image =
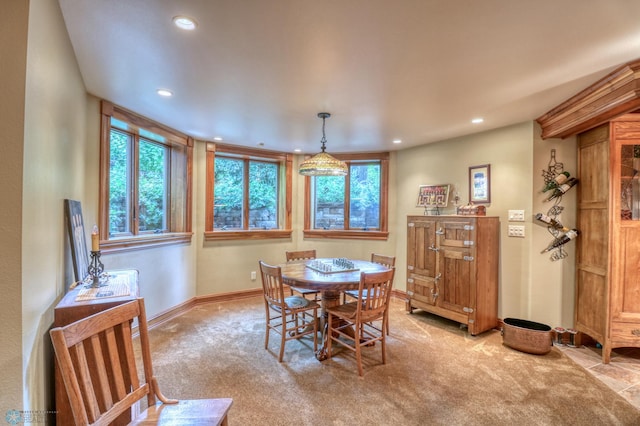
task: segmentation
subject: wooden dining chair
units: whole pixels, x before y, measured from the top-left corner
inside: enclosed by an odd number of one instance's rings
[[[283,360],[285,345],[287,341],[310,335],[313,337],[314,353],[317,351],[318,317],[319,304],[314,301],[296,295],[284,297],[284,286],[280,267],[269,265],[259,260],[263,289],[266,317],[265,349],[268,349],[269,337],[272,330],[281,335],[279,362]]]
[[[390,256],[372,253],[371,258],[371,262],[380,264],[390,269],[395,266],[395,256]],[[346,303],[348,298],[357,299],[358,297],[358,290],[344,290],[343,293],[343,303]],[[386,327],[386,332],[389,336],[389,322],[387,318]]]
[[[162,425],[191,424],[228,425],[227,415],[233,402],[232,398],[184,400],[167,399],[160,391],[152,366],[147,323],[143,298],[139,298],[95,314],[62,327],[52,328],[50,332],[57,361],[70,403],[75,425],[108,425],[129,418],[134,413],[131,425]],[[132,322],[135,318],[138,322],[140,350],[142,358],[143,377],[140,381],[135,356]],[[139,402],[146,397],[147,409],[136,415]]]
[[[336,342],[355,352],[359,375],[363,376],[362,359],[362,348],[367,346],[374,347],[373,343],[381,341],[382,363],[386,364],[386,324],[388,320],[387,312],[391,294],[395,268],[386,271],[366,273],[361,271],[357,300],[326,309],[328,314],[327,351],[328,357],[332,357],[332,343]],[[383,322],[379,328],[373,324],[379,321]]]
[[[315,248],[310,250],[296,251],[286,251],[286,261],[289,262],[295,261],[315,259],[316,257],[316,252]],[[309,296],[313,296],[313,301],[314,299],[317,303],[320,299],[320,292],[315,290],[298,288],[296,287],[289,287],[291,291],[292,296],[297,293],[301,295],[306,298]]]

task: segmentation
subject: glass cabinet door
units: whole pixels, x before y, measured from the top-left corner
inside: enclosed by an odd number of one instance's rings
[[[621,220],[640,220],[640,145],[624,144],[620,146],[621,152],[620,184],[621,184],[620,196]]]

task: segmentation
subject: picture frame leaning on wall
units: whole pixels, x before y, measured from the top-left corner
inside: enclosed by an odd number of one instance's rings
[[[74,274],[76,282],[81,282],[88,276],[89,257],[83,220],[82,210],[80,201],[65,199],[65,213],[73,263]]]

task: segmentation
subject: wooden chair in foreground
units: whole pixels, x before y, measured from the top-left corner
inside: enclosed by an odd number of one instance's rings
[[[119,422],[123,416],[136,411],[140,400],[146,397],[147,409],[132,419],[130,425],[167,425],[188,424],[227,425],[227,415],[233,401],[229,398],[190,400],[176,400],[166,398],[159,389],[152,367],[147,324],[143,298],[138,299],[95,314],[62,327],[53,328],[50,332],[54,348],[76,425],[106,425]],[[139,377],[136,363],[132,333],[132,321],[137,318],[138,322],[143,370],[143,381]]]
[[[316,258],[316,249],[311,250],[295,251],[286,251],[286,261],[289,262],[301,260],[308,260]],[[318,291],[293,287],[290,287],[292,297],[296,292],[306,298],[309,296],[313,296],[313,300],[317,301],[321,300],[319,298],[320,292]]]
[[[265,349],[268,349],[269,336],[271,329],[281,335],[279,362],[282,362],[286,341],[296,339],[309,335],[313,336],[314,354],[317,350],[318,316],[319,303],[297,296],[284,297],[284,287],[280,267],[269,265],[259,260],[264,295],[266,318]]]
[[[385,266],[390,269],[394,268],[395,264],[395,256],[390,256],[372,253],[371,258],[371,262],[381,264]],[[358,290],[345,290],[343,293],[343,303],[347,303],[347,297],[358,299]],[[387,317],[386,328],[386,332],[389,336],[389,322]],[[387,313],[388,316],[388,310]]]
[[[361,272],[358,292],[359,296],[356,301],[340,305],[327,309],[328,315],[327,351],[329,359],[332,355],[332,343],[336,342],[355,352],[359,375],[363,376],[362,359],[362,347],[371,346],[377,341],[381,341],[382,363],[386,363],[386,335],[384,331],[389,317],[385,314],[388,308],[392,287],[395,268],[388,271],[369,273]],[[377,327],[372,324],[377,321],[381,321],[383,326]],[[367,293],[367,297],[362,296]]]

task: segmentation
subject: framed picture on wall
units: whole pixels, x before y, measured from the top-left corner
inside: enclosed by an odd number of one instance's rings
[[[446,207],[448,203],[450,185],[446,184],[441,185],[421,185],[419,188],[418,200],[416,206],[419,207]]]
[[[483,165],[473,166],[469,167],[469,202],[476,204],[491,203],[490,172],[490,164],[485,164]]]

